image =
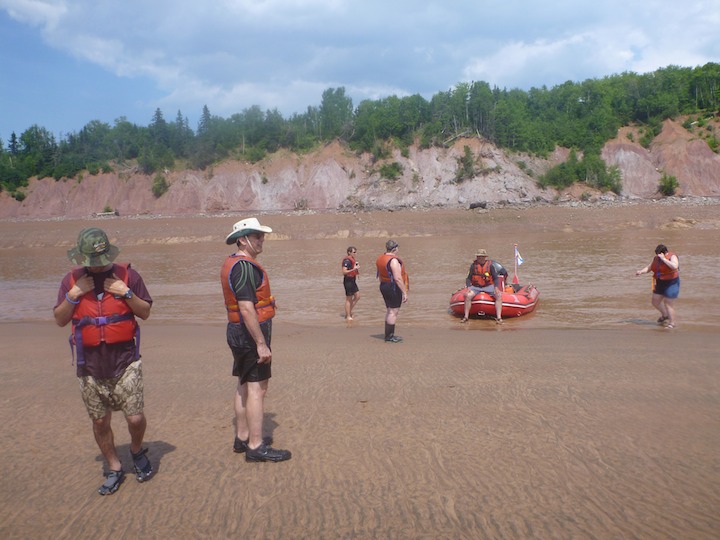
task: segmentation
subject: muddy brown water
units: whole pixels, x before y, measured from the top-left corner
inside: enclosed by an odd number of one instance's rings
[[[677,301],[678,325],[711,331],[720,327],[720,291],[711,275],[720,257],[720,234],[717,205],[666,206],[643,204],[622,207],[498,209],[481,212],[458,210],[264,215],[261,220],[274,228],[259,259],[270,272],[272,287],[279,304],[278,316],[301,324],[332,326],[342,322],[344,302],[339,265],[348,244],[358,247],[361,299],[356,309],[355,325],[381,324],[384,310],[373,265],[387,238],[394,237],[400,244],[399,256],[405,261],[411,277],[410,301],[401,309],[400,325],[453,326],[458,320],[447,312],[450,295],[462,286],[475,250],[481,247],[513,273],[513,246],[516,242],[524,263],[517,270],[520,282],[535,284],[541,293],[536,312],[508,322],[510,328],[579,328],[653,324],[658,315],[650,306],[650,275],[635,277],[634,271],[650,263],[655,245],[665,243],[681,260],[681,294]],[[239,216],[185,218],[119,218],[83,220],[0,222],[0,292],[4,305],[0,321],[47,320],[61,279],[69,267],[66,255],[80,229],[89,225],[103,227],[122,251],[118,261],[130,261],[143,276],[155,301],[152,320],[221,322],[225,319],[217,275],[224,256],[232,251],[223,240]],[[472,327],[485,328],[480,320]]]

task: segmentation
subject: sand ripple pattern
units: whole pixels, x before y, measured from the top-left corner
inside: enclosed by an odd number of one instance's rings
[[[0,533],[5,538],[147,537],[152,538],[473,538],[637,538],[641,539],[716,538],[719,526],[720,367],[714,359],[720,343],[718,334],[706,334],[703,343],[690,332],[674,334],[674,347],[687,351],[686,357],[666,356],[668,344],[651,331],[569,331],[481,332],[405,329],[403,345],[388,345],[362,327],[330,331],[287,324],[276,326],[276,365],[267,402],[267,426],[279,447],[292,449],[293,460],[279,464],[249,464],[231,451],[233,382],[222,327],[146,325],[144,359],[150,455],[157,467],[157,476],[144,485],[130,477],[113,497],[96,496],[102,468],[68,357],[57,352],[65,331],[31,324],[0,325],[0,337],[24,353],[22,363],[4,356],[0,365],[0,419],[7,435],[1,444]],[[114,419],[116,438],[126,470],[130,470],[129,441],[121,418]]]

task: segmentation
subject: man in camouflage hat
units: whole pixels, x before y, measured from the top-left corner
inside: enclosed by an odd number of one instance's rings
[[[77,354],[77,375],[80,380],[81,394],[92,423],[95,439],[107,463],[106,480],[98,490],[100,495],[113,494],[124,480],[124,471],[115,446],[111,422],[112,411],[124,411],[131,439],[130,449],[137,480],[142,483],[153,475],[153,468],[146,454],[148,449],[142,447],[146,426],[144,407],[142,368],[139,351],[139,329],[136,318],[147,319],[150,314],[152,300],[141,277],[129,264],[113,263],[120,250],[110,243],[106,233],[98,228],[85,228],[79,234],[76,246],[68,251],[68,258],[78,266],[63,277],[53,312],[56,323],[63,327],[72,321],[71,347]]]

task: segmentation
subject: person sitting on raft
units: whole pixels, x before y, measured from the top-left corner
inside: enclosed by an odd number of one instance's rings
[[[502,294],[504,287],[504,283],[507,272],[500,264],[488,259],[487,253],[485,249],[479,249],[475,255],[475,259],[471,265],[466,280],[467,291],[465,292],[464,309],[464,316],[460,322],[465,324],[468,320],[472,299],[477,293],[484,292],[495,297],[496,318],[495,319],[498,324],[502,324]],[[498,272],[498,265],[501,270],[503,273]]]

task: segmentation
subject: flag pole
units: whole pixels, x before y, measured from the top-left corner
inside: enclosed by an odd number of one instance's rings
[[[514,271],[513,284],[519,284],[519,281],[517,273],[518,259],[518,251],[517,247],[518,245],[516,242],[514,245]]]

